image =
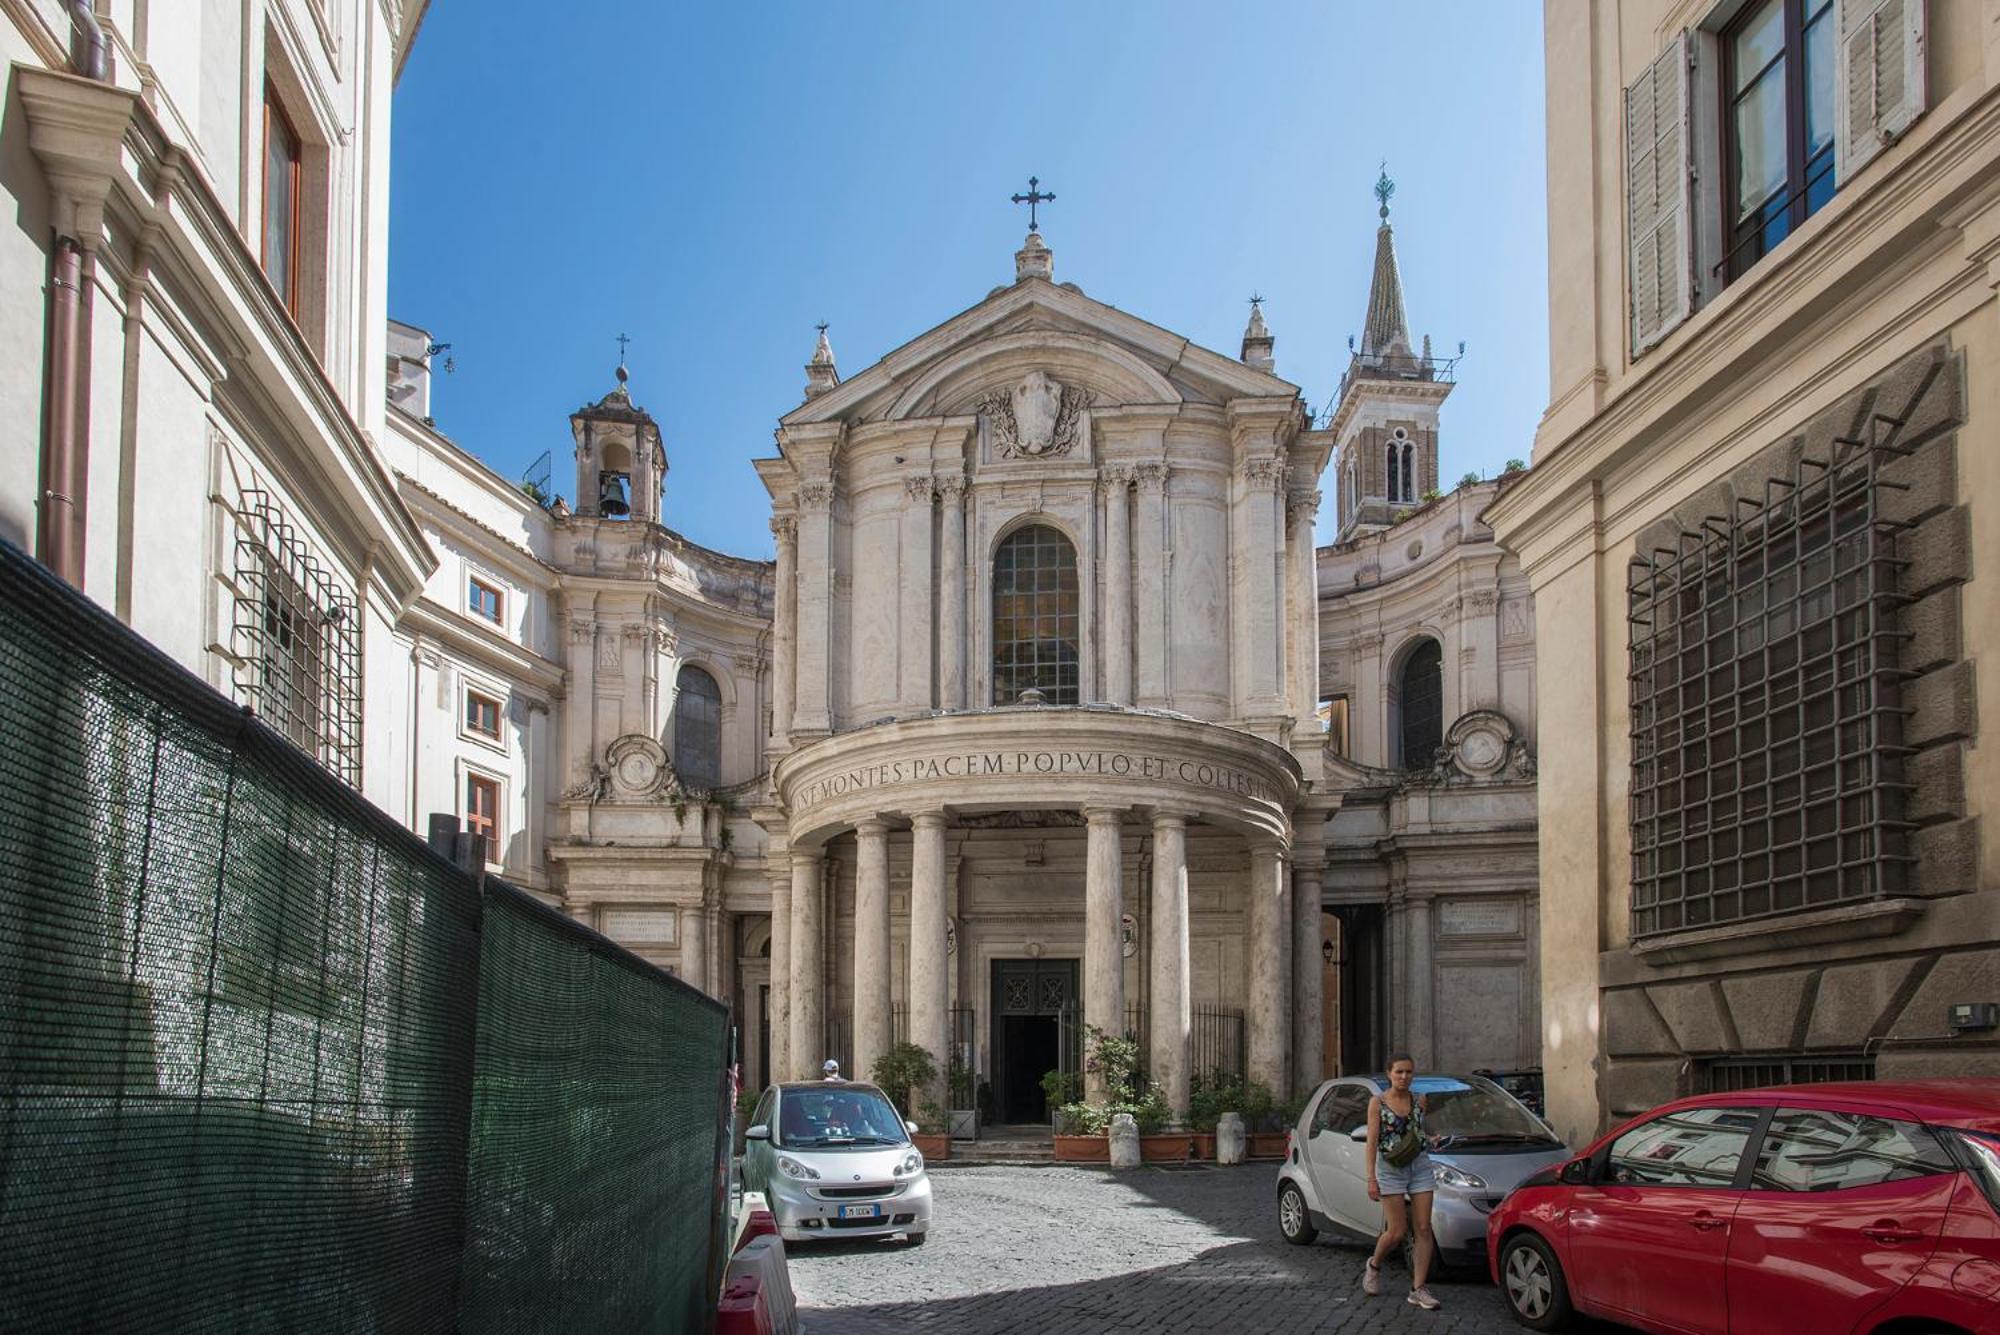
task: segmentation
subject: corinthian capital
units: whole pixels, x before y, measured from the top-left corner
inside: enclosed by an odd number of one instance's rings
[[[1163,462],[1147,462],[1134,465],[1132,469],[1132,475],[1138,487],[1143,491],[1159,492],[1164,490],[1170,471],[1169,466]]]
[[[1099,480],[1102,487],[1109,493],[1119,493],[1132,485],[1134,472],[1130,465],[1120,464],[1108,464],[1099,469]]]
[[[911,475],[905,479],[906,497],[914,504],[926,504],[931,501],[936,491],[936,480],[929,474]]]
[[[1294,523],[1310,523],[1314,521],[1323,498],[1321,492],[1317,490],[1291,492],[1287,498],[1287,511],[1289,519]]]
[[[967,480],[961,475],[944,475],[934,478],[935,492],[939,499],[948,505],[957,503],[962,497],[967,489]]]
[[[770,531],[781,545],[790,545],[795,543],[797,535],[797,521],[795,515],[781,514],[772,516],[769,522]]]
[[[830,508],[833,496],[833,487],[830,481],[801,483],[798,489],[798,501],[801,508],[810,511],[823,511]]]

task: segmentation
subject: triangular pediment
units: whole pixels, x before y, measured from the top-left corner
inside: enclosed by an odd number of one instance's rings
[[[1035,369],[1088,391],[1097,407],[1201,404],[1218,407],[1239,398],[1292,398],[1298,387],[1089,297],[1075,288],[1031,277],[995,291],[979,303],[893,351],[863,371],[789,413],[781,421],[787,427],[839,421],[854,424],[946,417],[972,413],[977,399]]]

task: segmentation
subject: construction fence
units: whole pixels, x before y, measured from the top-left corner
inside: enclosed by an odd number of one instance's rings
[[[711,1320],[724,1257],[719,1240],[726,1189],[729,1022],[725,1008],[514,888],[443,858],[289,743],[9,546],[0,543],[0,1329],[83,1331],[702,1331]]]

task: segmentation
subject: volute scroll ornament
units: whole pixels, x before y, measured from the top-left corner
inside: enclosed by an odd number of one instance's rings
[[[1090,392],[1080,387],[1065,387],[1039,370],[1033,370],[1014,386],[989,392],[974,402],[974,410],[986,419],[997,454],[1004,458],[1059,456],[1070,452],[1084,436],[1085,411],[1093,400]]]

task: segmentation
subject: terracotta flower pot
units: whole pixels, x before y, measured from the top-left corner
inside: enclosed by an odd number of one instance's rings
[[[951,1156],[951,1137],[946,1133],[917,1133],[912,1136],[912,1141],[916,1148],[928,1162],[948,1161]]]
[[[1195,1162],[1202,1159],[1201,1147],[1202,1135],[1184,1132],[1144,1134],[1140,1138],[1141,1162]],[[1206,1138],[1210,1141],[1208,1159],[1213,1157],[1212,1134]]]
[[[1055,1134],[1053,1138],[1054,1159],[1059,1162],[1084,1163],[1109,1163],[1109,1141],[1105,1135],[1075,1135]]]
[[[1253,1160],[1276,1160],[1285,1158],[1288,1145],[1288,1133],[1284,1131],[1271,1132],[1253,1132],[1248,1135],[1246,1157]]]

